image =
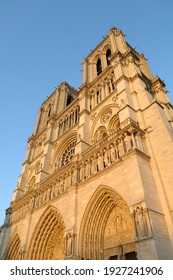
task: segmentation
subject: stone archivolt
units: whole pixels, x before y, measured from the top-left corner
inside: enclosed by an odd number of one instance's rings
[[[57,209],[51,206],[46,209],[42,216],[33,233],[29,247],[28,255],[27,259],[38,260],[60,259],[64,259],[65,255],[65,244],[64,240],[65,228],[64,222],[61,215]]]
[[[81,259],[108,259],[109,255],[108,252],[113,248],[112,254],[116,254],[117,246],[123,246],[129,243],[134,242],[135,234],[131,218],[128,207],[122,198],[113,190],[105,186],[101,186],[95,193],[88,204],[83,217],[81,226],[79,239],[80,255]]]
[[[5,259],[8,260],[16,260],[20,259],[20,243],[21,245],[20,239],[18,234],[15,234],[15,235],[11,240],[9,243],[9,245],[6,251],[5,255]]]

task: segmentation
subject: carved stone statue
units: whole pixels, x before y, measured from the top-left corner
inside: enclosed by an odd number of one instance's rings
[[[58,196],[59,191],[58,188],[58,182],[56,180],[54,187],[55,198],[57,196]]]
[[[24,247],[20,248],[19,253],[19,258],[20,260],[24,260],[24,248],[22,248]]]
[[[54,195],[55,197],[54,190],[54,186],[52,181],[51,186],[50,195],[50,199],[53,199]]]
[[[136,144],[136,147],[139,149],[141,149],[141,141],[139,133],[135,133],[134,135]]]
[[[37,194],[36,195],[35,199],[35,203],[34,207],[38,207],[39,206],[38,202],[39,204],[39,198]]]
[[[77,171],[76,167],[73,167],[72,170],[71,178],[72,180],[72,185],[76,184],[77,180]]]
[[[122,224],[122,219],[121,215],[117,215],[115,221],[115,230],[118,234],[119,233],[123,231]]]
[[[79,169],[80,180],[81,182],[84,178],[84,170],[83,165],[81,162]]]
[[[41,192],[39,195],[39,206],[41,206],[43,202],[43,194]]]
[[[63,193],[64,189],[64,187],[62,177],[60,177],[59,182],[59,193]]]
[[[49,187],[46,191],[46,202],[49,201],[50,197],[50,189]]]
[[[95,174],[95,161],[93,155],[91,158],[91,175]]]
[[[109,164],[109,159],[107,150],[106,147],[103,151],[103,157],[104,167],[107,167]]]
[[[9,208],[6,210],[6,214],[4,224],[9,224],[10,222],[10,217],[12,212],[11,208]]]
[[[55,162],[54,167],[54,172],[56,172],[58,168],[58,164],[59,163]]]
[[[89,164],[87,160],[85,162],[85,169],[84,174],[85,178],[88,178],[89,176]]]
[[[68,186],[68,181],[67,174],[65,172],[64,179],[64,190],[67,190]]]
[[[33,197],[32,197],[29,203],[29,208],[31,211],[34,207],[34,202],[35,198]]]
[[[113,145],[114,144],[110,144],[110,161],[111,163],[115,162],[116,158],[115,149]]]
[[[68,183],[69,188],[71,185],[71,172],[69,171],[67,175]]]
[[[99,151],[97,154],[97,171],[99,171],[103,169],[103,159]]]
[[[66,235],[66,254],[67,256],[71,256],[73,252],[73,234],[70,232],[69,231]]]
[[[124,134],[124,141],[126,152],[128,152],[131,148],[130,138],[128,134],[127,133],[126,131]]]
[[[117,142],[118,150],[118,154],[120,158],[122,156],[124,152],[123,153],[123,148],[121,139],[118,139]]]
[[[147,226],[144,212],[143,207],[137,207],[135,211],[134,212],[134,216],[135,220],[136,230],[138,238],[139,238],[143,237],[147,235]]]

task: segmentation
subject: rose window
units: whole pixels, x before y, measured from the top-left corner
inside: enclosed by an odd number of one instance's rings
[[[76,141],[75,141],[71,143],[65,150],[62,156],[61,162],[61,166],[63,166],[70,162],[72,159],[75,153],[75,149]]]

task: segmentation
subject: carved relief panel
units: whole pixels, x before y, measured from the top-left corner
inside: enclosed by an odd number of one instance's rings
[[[117,207],[117,208],[114,209],[110,215],[107,221],[104,236],[104,250],[106,250],[110,248],[115,247],[123,243],[128,243],[134,240],[135,237],[133,225],[131,220],[129,216],[121,209]]]

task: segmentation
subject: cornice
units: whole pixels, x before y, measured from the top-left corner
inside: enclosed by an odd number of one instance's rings
[[[165,87],[166,86],[163,79],[162,81],[158,75],[152,80],[151,81],[154,87],[156,85],[154,84],[160,83],[162,87]]]
[[[134,49],[130,48],[126,51],[126,52],[122,54],[123,59],[125,59],[129,56],[132,55],[138,62],[140,60],[139,55]]]

